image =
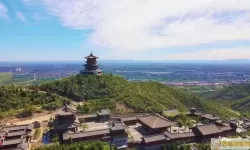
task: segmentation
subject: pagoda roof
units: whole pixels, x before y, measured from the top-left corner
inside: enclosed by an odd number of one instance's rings
[[[99,57],[93,55],[92,52],[91,52],[89,56],[84,57],[85,59],[92,58],[98,59]]]

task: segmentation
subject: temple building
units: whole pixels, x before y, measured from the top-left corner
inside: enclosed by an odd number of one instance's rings
[[[34,133],[33,128],[34,130],[34,124],[27,124],[25,125],[6,126],[5,126],[0,129],[0,150],[26,150],[30,149],[30,143]]]
[[[86,60],[87,58],[86,64],[82,66],[86,67],[85,68],[84,70],[81,70],[80,74],[93,74],[100,75],[102,74],[102,70],[99,69],[97,64],[97,60],[99,57],[93,55],[92,53],[92,51],[90,55],[85,57]]]
[[[147,115],[149,116],[138,117],[139,122],[142,126],[144,130],[151,134],[159,134],[165,131],[170,130],[168,129],[172,127],[171,126],[175,125],[175,123],[164,118],[159,115]]]

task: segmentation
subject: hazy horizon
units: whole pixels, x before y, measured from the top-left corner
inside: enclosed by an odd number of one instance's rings
[[[250,63],[250,59],[238,59],[220,60],[139,60],[127,59],[122,59],[120,60],[97,60],[99,64],[100,63],[107,63],[111,62],[126,63]],[[82,60],[37,60],[27,61],[22,60],[20,61],[17,60],[13,61],[0,61],[0,64],[9,63],[80,63],[84,64],[86,60],[84,59]]]

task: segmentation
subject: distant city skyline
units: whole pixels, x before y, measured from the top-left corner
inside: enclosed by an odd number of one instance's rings
[[[0,0],[0,61],[65,61],[84,60],[84,56],[88,55],[92,51],[94,55],[99,56],[101,60],[210,60],[250,59],[250,0],[175,0],[177,1],[168,0],[91,0]]]

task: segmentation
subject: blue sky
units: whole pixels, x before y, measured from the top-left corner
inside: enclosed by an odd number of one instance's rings
[[[110,60],[115,59],[154,60],[210,60],[233,59],[250,59],[250,0],[178,0],[174,1],[170,0],[120,0],[119,2],[116,0],[0,0],[0,61],[7,61],[62,60],[80,60],[91,51],[102,59],[106,59]]]

